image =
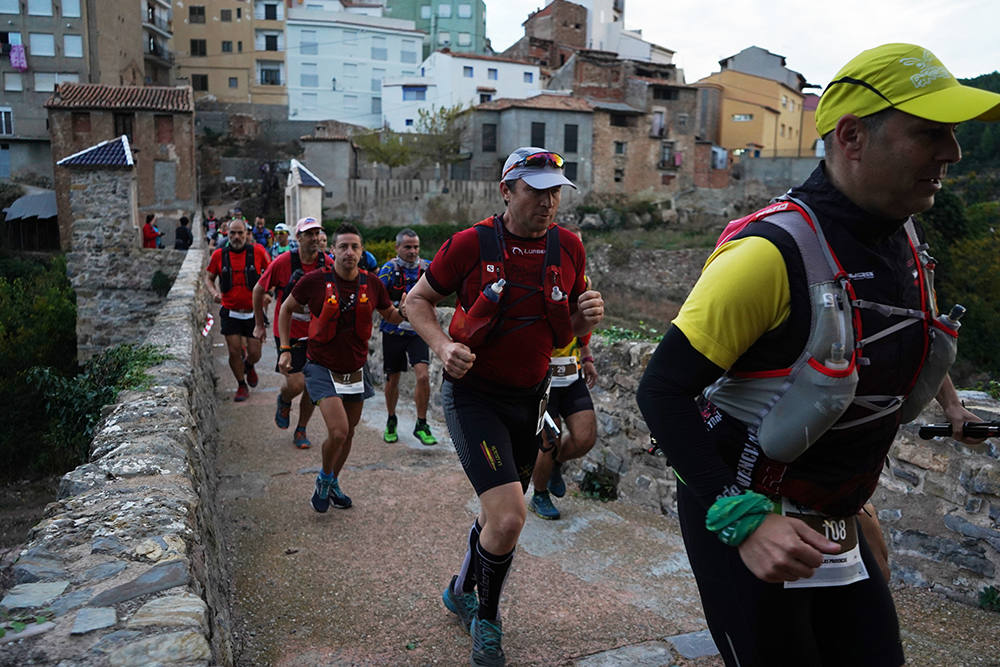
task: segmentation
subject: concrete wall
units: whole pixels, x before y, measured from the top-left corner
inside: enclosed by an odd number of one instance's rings
[[[171,292],[158,309],[154,327],[144,342],[158,346],[170,357],[151,371],[150,389],[123,394],[98,426],[89,461],[63,477],[58,501],[47,506],[45,518],[33,528],[29,542],[11,569],[15,585],[0,604],[20,614],[50,609],[55,614],[50,623],[28,625],[27,633],[42,634],[26,642],[11,641],[0,647],[2,664],[143,665],[155,664],[232,665],[227,575],[215,502],[215,451],[217,430],[210,339],[200,335],[210,300],[203,286],[202,274],[206,256],[199,235],[187,255]]]
[[[734,169],[740,173],[742,178],[746,180],[755,180],[761,182],[770,190],[777,192],[782,192],[805,181],[818,164],[819,160],[815,157],[793,158],[753,158],[743,155]]]

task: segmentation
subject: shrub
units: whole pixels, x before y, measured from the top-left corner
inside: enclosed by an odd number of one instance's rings
[[[153,275],[151,281],[151,290],[153,291],[162,298],[166,297],[172,287],[173,279],[161,270],[157,270]]]

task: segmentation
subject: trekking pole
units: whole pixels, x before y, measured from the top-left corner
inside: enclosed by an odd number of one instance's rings
[[[1000,436],[1000,421],[989,421],[987,422],[964,422],[963,427],[963,435],[967,437],[976,438],[987,438]],[[930,439],[937,436],[952,436],[952,425],[947,424],[926,424],[919,427],[918,434],[921,439]]]

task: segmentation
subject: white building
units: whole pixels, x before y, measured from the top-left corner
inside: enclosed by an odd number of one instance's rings
[[[540,71],[538,66],[507,58],[465,53],[453,53],[447,50],[433,52],[421,65],[416,75],[383,80],[382,95],[385,124],[395,131],[412,131],[417,121],[419,109],[430,110],[458,105],[472,106],[498,98],[524,99],[541,93]]]
[[[288,78],[287,83],[289,118],[295,120],[336,120],[373,128],[383,126],[382,82],[387,78],[417,76],[424,33],[416,30],[412,21],[386,18],[358,12],[357,2],[343,4],[338,0],[311,0],[302,5],[297,4],[288,9],[286,21]],[[376,8],[364,7],[374,13]]]

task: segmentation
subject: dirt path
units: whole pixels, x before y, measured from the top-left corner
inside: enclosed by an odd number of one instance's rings
[[[261,382],[245,404],[232,403],[234,384],[218,336],[215,349],[221,424],[220,483],[233,585],[233,615],[239,665],[468,665],[470,640],[442,605],[439,595],[460,563],[477,502],[455,456],[443,424],[431,422],[442,444],[425,448],[411,436],[413,414],[406,390],[400,402],[401,442],[387,446],[380,437],[386,411],[380,393],[369,401],[341,482],[355,507],[319,515],[308,504],[320,458],[322,423],[318,411],[309,427],[313,450],[295,450],[291,444],[291,431],[279,431],[272,423],[278,379],[273,373],[274,349],[267,346],[260,367]],[[706,629],[676,520],[621,503],[601,503],[570,493],[559,504],[564,519],[546,523],[529,513],[502,603],[508,665],[722,665],[717,655],[687,659],[669,639]],[[1000,635],[1000,615],[977,610],[914,590],[897,593],[910,665],[998,664],[996,637]]]

